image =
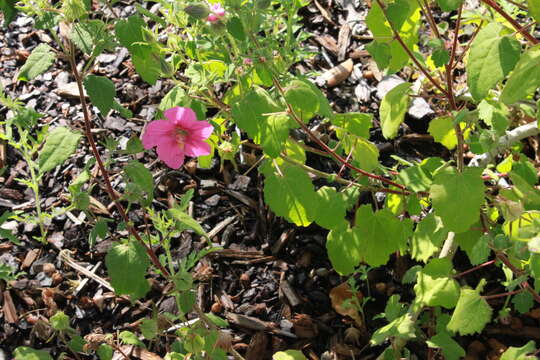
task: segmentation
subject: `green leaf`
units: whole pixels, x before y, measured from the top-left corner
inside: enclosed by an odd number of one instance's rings
[[[401,83],[387,93],[382,100],[379,111],[380,115],[381,127],[383,135],[386,139],[391,139],[397,136],[399,127],[403,121],[409,105],[409,96],[408,94],[411,83]]]
[[[317,207],[317,195],[314,190],[311,180],[307,173],[303,170],[295,166],[289,166],[285,165],[280,167],[280,173],[268,163],[261,169],[265,176],[264,191],[264,195],[265,201],[275,214],[283,217],[298,226],[308,226],[314,219],[314,213]]]
[[[467,231],[471,225],[478,221],[480,214],[480,208],[484,202],[484,194],[485,188],[481,177],[483,169],[467,167],[460,174],[455,167],[449,167],[437,173],[430,190],[430,197],[432,201],[435,214],[439,216],[448,230],[458,233]],[[459,195],[459,202],[455,197]]]
[[[446,332],[442,332],[432,337],[426,342],[429,348],[441,348],[445,360],[458,360],[464,357],[466,353],[464,349]]]
[[[65,331],[70,329],[71,328],[69,323],[70,323],[69,317],[63,312],[61,311],[57,311],[50,319],[50,324],[55,330],[60,331]]]
[[[126,175],[130,180],[141,188],[146,194],[148,198],[146,203],[150,204],[153,198],[154,184],[152,173],[141,163],[135,160],[131,161],[125,166],[124,171]]]
[[[115,28],[115,32],[116,36],[120,43],[130,51],[130,53],[133,53],[134,49],[133,45],[136,43],[145,41],[143,34],[143,29],[145,26],[145,21],[141,17],[136,15],[132,15],[125,20],[120,20],[116,23]]]
[[[523,54],[512,72],[509,76],[505,86],[500,97],[500,100],[507,105],[511,105],[533,93],[540,85],[540,45],[537,45],[530,48]]]
[[[345,130],[351,134],[367,139],[369,139],[369,131],[372,126],[372,122],[373,116],[372,114],[350,112],[352,113],[339,114],[335,114],[331,121],[333,125],[340,128]]]
[[[17,13],[17,9],[15,5],[17,1],[15,0],[0,0],[0,10],[4,15],[4,17],[3,26],[6,27],[14,20]]]
[[[194,230],[198,235],[203,236],[208,236],[200,224],[188,214],[176,208],[168,210],[169,215],[175,220],[177,221],[177,227],[180,226],[179,230],[189,229]]]
[[[142,348],[146,348],[145,344],[137,337],[137,335],[130,331],[124,330],[118,336],[119,339],[125,344],[134,345]]]
[[[380,44],[388,44],[390,59],[387,61],[386,49],[381,48],[384,46],[375,45],[378,50],[373,52],[378,54],[377,64],[382,71],[386,66],[382,67],[388,61],[387,74],[394,73],[398,71],[408,63],[410,59],[407,53],[399,42],[395,40],[389,23],[386,21],[385,16],[378,3],[374,1],[366,18],[366,22],[373,35],[376,42]],[[405,0],[399,0],[394,2],[395,9],[407,9],[406,14],[393,14],[398,24],[402,23],[400,27],[394,29],[399,32],[402,40],[410,50],[418,43],[418,30],[420,22],[420,11],[417,2]],[[397,20],[396,16],[401,18]]]
[[[376,330],[372,337],[370,342],[374,345],[378,345],[387,340],[391,337],[400,339],[405,340],[411,339],[416,337],[415,332],[415,328],[413,319],[411,318],[411,314],[406,313],[388,324]]]
[[[399,220],[387,209],[380,210],[373,213],[370,205],[363,205],[357,210],[356,217],[356,226],[352,229],[357,235],[359,239],[359,248],[363,261],[373,267],[383,265],[388,261],[389,255],[401,249],[405,249],[408,238],[412,232],[412,223],[409,219],[402,221]]]
[[[444,49],[438,49],[434,51],[433,52],[431,57],[436,67],[441,67],[449,62],[450,58],[450,55],[448,51]]]
[[[68,347],[71,351],[84,353],[85,352],[84,347],[87,343],[84,339],[84,338],[78,335],[74,335],[67,344]]]
[[[162,60],[161,56],[151,45],[143,44],[135,44],[130,47],[133,49],[132,60],[134,66],[138,74],[140,74],[141,78],[145,81],[151,85],[154,85],[162,73],[160,64]]]
[[[31,80],[42,73],[46,71],[54,62],[56,56],[52,49],[48,44],[42,43],[35,48],[27,59],[25,63],[21,68],[18,75],[18,80],[27,81]]]
[[[375,40],[366,45],[366,49],[375,61],[379,69],[384,69],[388,67],[390,63],[391,57],[391,51],[390,47],[387,43],[376,41]]]
[[[130,241],[127,243],[115,243],[106,255],[105,261],[111,280],[111,284],[118,295],[129,295],[134,301],[146,295],[150,288],[149,284],[145,277],[147,268],[149,265],[149,259],[143,246],[139,243],[135,241]]]
[[[379,168],[380,165],[378,160],[379,156],[379,151],[376,145],[369,141],[365,139],[360,137],[356,137],[353,144],[354,148],[352,155],[352,157],[357,164],[359,164],[359,167],[366,171],[371,171],[375,169]],[[345,145],[346,142],[344,140],[344,146],[347,150],[347,154],[351,149],[349,145]]]
[[[227,31],[236,39],[240,41],[244,41],[246,39],[246,35],[242,23],[241,19],[238,17],[232,17],[227,23],[226,28],[227,26]]]
[[[112,360],[113,354],[113,349],[110,345],[106,344],[101,344],[98,348],[96,352],[99,357],[100,360]]]
[[[114,98],[116,95],[115,86],[113,82],[109,79],[105,77],[92,75],[88,75],[84,80],[84,86],[91,100],[93,105],[97,107],[103,116],[107,116],[107,115],[114,105]]]
[[[430,175],[427,170],[423,167],[419,165],[415,165],[404,169],[400,171],[397,177],[398,182],[404,185],[409,189],[415,192],[427,191],[432,183],[432,179]]]
[[[518,348],[516,347],[510,347],[501,355],[500,360],[525,360],[530,359],[530,360],[538,358],[534,354],[536,347],[535,342],[531,339],[528,343],[523,346]],[[531,354],[528,356],[526,355]]]
[[[461,335],[468,335],[481,332],[487,323],[491,320],[492,310],[488,304],[479,294],[477,290],[467,289],[461,288],[460,296],[447,328],[450,331],[459,333]],[[470,315],[474,313],[474,317]]]
[[[427,306],[441,306],[448,309],[451,309],[455,307],[458,300],[460,287],[456,280],[455,280],[449,276],[440,276],[440,274],[434,271],[430,271],[430,268],[426,266],[427,267],[417,273],[417,282],[414,288],[417,298],[415,300]]]
[[[447,116],[443,116],[431,120],[429,124],[428,131],[433,137],[435,141],[440,143],[450,150],[452,150],[457,144],[457,138],[453,122],[451,118]]]
[[[540,23],[540,1],[536,0],[529,0],[527,1],[528,7],[528,11],[530,16],[534,18],[537,23]]]
[[[353,273],[356,266],[358,266],[362,260],[360,240],[356,232],[349,228],[347,229],[341,229],[333,230],[328,233],[326,245],[329,258],[335,271],[342,275],[347,275]]]
[[[206,316],[217,326],[221,328],[226,328],[230,326],[227,320],[224,319],[212,313],[206,313]]]
[[[489,244],[490,236],[486,234],[481,236],[475,243],[470,252],[467,252],[471,264],[475,266],[485,262],[488,258],[491,251]]]
[[[444,229],[441,219],[433,213],[429,213],[417,226],[411,240],[411,254],[412,258],[418,261],[426,262],[430,257],[438,251],[440,246],[447,237],[448,231]]]
[[[442,11],[449,12],[455,10],[462,4],[463,0],[437,0],[437,2]]]
[[[312,118],[317,115],[324,117],[332,117],[332,111],[327,99],[321,91],[313,84],[307,80],[296,79],[288,83],[285,89],[285,99],[291,106],[294,111],[304,122],[308,122]]]
[[[275,353],[272,357],[273,360],[307,360],[307,359],[301,351],[295,350],[285,350],[287,351],[282,351]]]
[[[157,321],[155,319],[145,318],[141,321],[140,328],[141,332],[145,339],[150,340],[156,338],[159,330]]]
[[[347,228],[347,222],[345,219],[347,204],[340,194],[333,187],[323,186],[317,190],[318,201],[317,199],[318,210],[316,212],[315,222],[320,226],[330,230],[342,228]]]
[[[279,155],[289,135],[289,130],[291,127],[291,120],[287,115],[281,114],[275,114],[267,117],[265,121],[260,124],[261,138],[261,144],[265,153],[272,158],[277,158]]]
[[[105,23],[100,20],[88,20],[83,22],[74,24],[70,32],[69,36],[72,41],[80,50],[89,55],[97,56],[106,49],[113,50],[117,44],[109,32]]]
[[[524,314],[530,311],[530,310],[534,305],[534,299],[531,293],[527,291],[523,291],[513,296],[512,301],[514,305],[514,307],[520,314]]]
[[[39,154],[38,162],[40,173],[44,173],[53,169],[57,166],[61,164],[71,156],[75,151],[79,142],[81,135],[75,132],[71,132],[67,127],[58,127],[50,132],[42,149]]]
[[[520,56],[520,44],[514,37],[508,36],[500,36],[504,28],[500,23],[492,22],[480,30],[473,42],[471,46],[467,63],[467,80],[470,92],[474,100],[478,102],[486,97],[489,91],[512,70],[518,61]]]
[[[267,91],[258,86],[251,89],[251,91],[243,98],[239,101],[235,102],[232,107],[232,113],[235,123],[253,139],[256,143],[260,144],[262,140],[262,124],[266,122],[267,116],[266,114],[278,112],[280,109],[270,96]]]
[[[15,360],[53,360],[53,359],[50,354],[46,351],[41,350],[37,350],[24,346],[22,346],[15,349],[14,354]]]

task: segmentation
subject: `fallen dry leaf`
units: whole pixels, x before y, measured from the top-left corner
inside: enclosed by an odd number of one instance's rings
[[[348,284],[345,282],[333,288],[330,292],[330,296],[333,307],[335,311],[341,315],[350,317],[355,320],[356,324],[361,328],[364,328],[363,321],[359,312],[350,303],[350,301],[354,296]],[[359,292],[356,296],[360,302],[364,296]]]

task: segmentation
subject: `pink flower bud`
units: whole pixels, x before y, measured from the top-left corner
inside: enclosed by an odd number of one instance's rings
[[[243,64],[246,65],[251,65],[253,64],[253,60],[250,58],[246,58],[243,60]]]

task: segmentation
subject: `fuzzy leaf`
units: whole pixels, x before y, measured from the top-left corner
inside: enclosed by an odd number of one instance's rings
[[[132,15],[126,20],[120,20],[116,23],[115,28],[115,33],[117,38],[121,44],[125,47],[131,52],[134,50],[133,45],[138,42],[144,42],[143,31],[145,24],[144,20],[140,17],[136,15]]]
[[[428,267],[417,273],[417,284],[413,287],[417,296],[415,300],[428,306],[441,306],[450,309],[454,308],[458,300],[460,287],[456,280],[448,276],[438,276],[441,275],[429,271]]]
[[[361,250],[360,241],[356,232],[349,228],[345,230],[343,229],[333,230],[328,233],[326,246],[329,258],[335,271],[342,275],[347,275],[353,272],[356,266],[360,264],[362,258],[360,250]]]
[[[273,114],[275,115],[268,116],[265,121],[260,124],[261,136],[261,144],[265,153],[272,158],[277,158],[279,155],[289,135],[289,130],[291,127],[291,121],[289,117],[283,114]]]
[[[315,209],[317,208],[317,195],[314,190],[311,180],[307,173],[298,167],[285,165],[280,167],[281,174],[276,170],[275,172],[272,164],[268,163],[261,169],[265,175],[264,194],[265,200],[275,214],[283,217],[298,226],[307,226],[313,221]]]
[[[501,355],[500,360],[518,360],[537,359],[537,357],[533,355],[536,349],[535,342],[532,340],[523,346],[518,348],[516,347],[510,347]],[[531,354],[528,357],[527,354]]]
[[[463,1],[464,0],[437,0],[437,2],[442,11],[449,12],[455,10],[460,6]]]
[[[318,209],[315,216],[315,220],[320,226],[330,230],[335,229],[344,228],[348,225],[345,219],[347,204],[340,194],[332,187],[324,186],[317,190],[318,201],[317,201]]]
[[[352,229],[358,236],[360,243],[360,253],[364,261],[373,267],[383,265],[388,261],[390,254],[405,247],[408,238],[411,234],[412,230],[412,223],[398,220],[388,209],[379,210],[373,213],[369,205],[364,205],[357,210],[356,217],[356,226]]]
[[[507,105],[513,104],[533,93],[540,85],[540,45],[535,46],[530,48],[523,54],[512,72],[509,76],[505,86],[500,97],[500,100]]]
[[[27,81],[31,80],[42,73],[46,71],[54,62],[56,56],[52,49],[48,44],[42,43],[35,48],[27,59],[25,63],[21,68],[18,75],[18,80]]]
[[[380,119],[383,136],[387,139],[391,139],[397,136],[399,127],[404,120],[409,104],[409,97],[408,92],[411,85],[410,83],[401,83],[387,93],[382,100],[380,107]]]
[[[508,36],[501,36],[500,34],[504,27],[498,23],[493,22],[481,29],[472,44],[467,64],[468,84],[472,97],[478,102],[486,97],[489,91],[513,69],[519,59],[520,53],[520,44],[515,38]]]
[[[287,351],[282,351],[275,353],[272,357],[273,360],[308,360],[305,356],[301,351],[297,350],[285,350]]]
[[[435,141],[440,143],[450,150],[452,150],[457,144],[457,138],[454,127],[453,122],[451,118],[447,116],[443,116],[434,119],[430,121],[428,129],[429,134],[433,136]]]
[[[17,348],[16,348],[14,352],[14,356],[15,360],[51,360],[53,359],[50,354],[46,351],[40,350],[36,350],[25,346],[21,346]]]
[[[477,290],[467,289],[461,289],[460,296],[447,328],[450,331],[459,333],[461,335],[468,335],[481,332],[485,326],[491,319],[492,309],[484,299],[479,294]]]
[[[458,233],[467,231],[471,225],[478,221],[481,206],[484,202],[484,194],[485,188],[481,176],[483,169],[467,167],[462,173],[458,173],[457,169],[453,167],[448,167],[437,174],[431,187],[430,194],[435,212],[441,219],[448,230]],[[459,194],[459,200],[455,198]]]
[[[399,338],[405,340],[410,339],[415,337],[415,331],[414,322],[411,317],[411,314],[407,313],[394,320],[387,325],[380,328],[376,330],[372,337],[370,342],[374,345],[377,345],[387,340],[391,337]]]
[[[442,332],[432,337],[426,342],[429,348],[438,348],[442,349],[443,356],[447,360],[458,360],[464,357],[466,353],[464,349],[446,332]]]
[[[61,164],[71,156],[75,151],[79,142],[81,135],[71,131],[65,127],[57,127],[48,134],[45,144],[40,152],[38,160],[40,173],[44,173],[53,169],[57,166]]]
[[[438,217],[433,213],[429,213],[417,226],[411,240],[411,256],[416,260],[425,262],[435,253],[439,250],[439,247],[446,238],[448,231],[444,229],[444,227],[439,217]]]
[[[347,113],[343,114],[335,114],[331,122],[336,126],[345,130],[351,134],[368,139],[370,134],[369,135],[369,131],[372,126],[372,121],[373,115],[365,113]]]
[[[133,241],[126,243],[115,243],[106,255],[105,261],[111,280],[111,284],[118,295],[129,295],[133,301],[145,296],[150,289],[149,283],[145,277],[147,268],[149,264],[149,259],[143,246],[137,242]]]
[[[235,123],[252,138],[256,143],[260,144],[262,141],[262,128],[267,120],[267,116],[266,114],[278,112],[280,109],[270,96],[267,91],[260,87],[255,87],[242,99],[234,103],[232,107],[232,113]]]
[[[534,18],[537,23],[540,23],[540,1],[538,0],[529,0],[527,1],[528,5],[528,9],[530,16]]]
[[[92,75],[88,75],[84,81],[84,86],[91,100],[93,105],[97,107],[103,116],[106,116],[113,107],[114,105],[114,98],[116,95],[115,86],[113,82],[109,79],[105,77]]]
[[[316,115],[320,115],[324,117],[332,117],[332,112],[327,99],[318,88],[307,80],[303,80],[295,79],[288,84],[285,89],[285,99],[291,106],[297,115],[305,122],[307,122]]]

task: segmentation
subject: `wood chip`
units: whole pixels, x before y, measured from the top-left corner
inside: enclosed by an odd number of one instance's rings
[[[325,35],[318,35],[313,37],[314,40],[326,49],[333,54],[337,56],[338,52],[338,45],[336,40],[332,36],[324,34]]]
[[[262,358],[265,358],[264,354],[266,353],[268,346],[269,341],[268,336],[264,332],[257,332],[251,339],[249,346],[246,353],[245,360],[258,360]]]
[[[31,249],[26,255],[21,265],[21,268],[24,269],[28,268],[31,266],[38,256],[40,252],[40,250],[38,249]]]
[[[280,290],[283,294],[293,309],[303,303],[302,299],[300,298],[296,292],[292,287],[289,282],[285,279],[283,279],[280,283]]]
[[[345,60],[346,55],[350,41],[351,37],[351,29],[347,23],[346,23],[341,26],[338,37],[338,53],[337,58],[338,56],[338,61],[342,61]]]
[[[333,25],[337,25],[336,24],[332,19],[331,16],[331,13],[325,8],[316,0],[314,0],[314,2],[316,6],[319,10],[324,19],[328,22]]]
[[[18,315],[9,290],[7,290],[3,292],[3,305],[2,307],[4,315],[4,318],[7,323],[17,323],[18,321]]]
[[[322,74],[318,79],[320,81],[326,83],[327,86],[332,87],[336,86],[344,81],[349,77],[353,70],[354,65],[352,59],[349,59],[344,62],[336,66]]]
[[[80,98],[79,97],[79,90],[77,84],[78,83],[73,82],[72,83],[64,84],[54,90],[55,93],[61,97],[76,99]],[[88,96],[83,87],[84,94],[87,99],[89,97]]]
[[[284,336],[292,338],[297,338],[297,336],[289,332],[279,329],[275,324],[263,321],[257,318],[247,316],[238,314],[231,313],[227,313],[226,316],[227,320],[233,324],[241,327],[257,331],[267,331],[275,334]]]

